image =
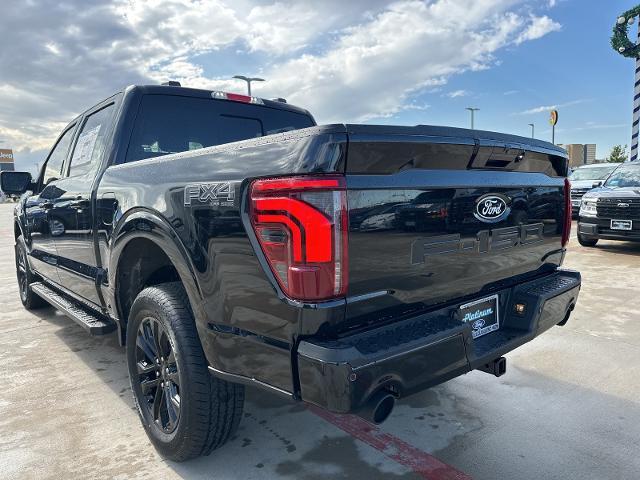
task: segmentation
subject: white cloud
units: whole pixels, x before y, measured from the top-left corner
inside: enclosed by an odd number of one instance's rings
[[[546,106],[541,106],[528,109],[519,113],[523,115],[541,113],[546,111],[550,111],[558,108],[560,106],[558,105],[548,105]]]
[[[460,90],[455,90],[447,93],[444,95],[450,98],[455,98],[467,96],[471,93],[466,90],[462,89],[458,89]]]
[[[247,18],[247,27],[246,40],[252,51],[261,51],[273,54],[280,54],[293,53],[307,46],[310,41],[316,36],[323,27],[328,27],[334,23],[337,12],[332,14],[320,15],[318,10],[309,8],[309,6],[304,4],[287,5],[279,2],[271,5],[254,7],[250,12]]]
[[[91,105],[130,83],[155,83],[173,78],[188,86],[239,91],[241,84],[228,78],[235,73],[258,74],[269,80],[255,87],[257,95],[282,97],[311,110],[320,122],[362,121],[392,116],[403,111],[429,108],[417,96],[443,87],[452,75],[486,69],[500,62],[497,56],[500,49],[538,38],[561,27],[552,18],[531,14],[532,7],[519,5],[526,0],[402,0],[390,3],[385,0],[272,1],[268,0],[149,0],[144,2],[119,0],[108,3],[98,0],[34,0],[22,3],[16,0],[3,3],[3,22],[11,27],[11,42],[0,43],[0,65],[20,66],[3,70],[0,80],[0,138],[23,153],[48,148],[66,122]],[[460,90],[448,93],[453,99],[468,93]]]
[[[507,1],[477,1],[470,4],[465,1],[440,0],[429,4],[416,1],[404,1],[393,3],[386,9],[375,14],[367,21],[341,31],[336,42],[327,50],[319,54],[306,54],[276,65],[264,74],[271,80],[263,88],[271,94],[283,95],[295,103],[308,106],[320,121],[364,121],[395,114],[403,110],[412,96],[426,89],[445,84],[450,76],[466,71],[488,69],[495,60],[494,54],[500,49],[516,41],[523,25],[535,21],[505,10],[513,2]]]
[[[540,106],[528,109],[517,113],[519,115],[527,115],[541,113],[548,111],[554,110],[579,104],[585,103],[587,100],[583,99],[575,100],[559,104],[548,105]]]
[[[45,48],[50,52],[55,55],[60,55],[60,51],[57,45],[53,42],[48,42],[50,43],[45,44]]]
[[[561,29],[561,25],[545,15],[540,17],[531,17],[530,22],[526,28],[517,38],[515,42],[517,44],[527,41],[538,39],[550,33]]]

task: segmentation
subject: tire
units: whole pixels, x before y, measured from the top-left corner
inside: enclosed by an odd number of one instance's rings
[[[167,283],[144,289],[135,299],[129,315],[126,344],[128,368],[134,400],[141,420],[147,434],[159,453],[171,460],[180,462],[207,454],[226,443],[237,429],[242,415],[244,400],[244,386],[230,383],[216,378],[211,375],[197,332],[186,292],[180,283]]]
[[[39,279],[37,275],[31,271],[28,261],[26,245],[22,236],[19,236],[16,241],[15,248],[16,273],[18,282],[20,299],[26,310],[34,310],[48,306],[48,303],[30,289],[30,285]]]
[[[595,247],[598,242],[598,239],[589,239],[584,237],[579,234],[577,236],[578,241],[581,246],[588,247]]]

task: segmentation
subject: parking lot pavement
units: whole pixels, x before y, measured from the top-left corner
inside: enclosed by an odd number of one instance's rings
[[[555,328],[509,355],[507,374],[499,379],[477,371],[401,401],[388,421],[376,429],[362,431],[357,421],[343,424],[333,416],[321,416],[299,404],[287,404],[263,392],[249,389],[245,417],[234,440],[210,456],[183,464],[169,463],[157,455],[145,436],[133,406],[123,353],[114,336],[92,337],[67,318],[49,308],[33,313],[24,310],[19,301],[14,269],[11,205],[0,205],[0,478],[131,478],[242,479],[284,478],[307,479],[347,478],[372,479],[457,478],[452,468],[420,469],[436,458],[475,479],[636,479],[640,470],[640,381],[640,244],[605,242],[593,249],[582,248],[573,239],[566,264],[583,272],[583,288],[577,309],[566,327]]]

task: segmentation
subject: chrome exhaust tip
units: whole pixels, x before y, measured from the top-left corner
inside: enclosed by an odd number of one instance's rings
[[[356,414],[370,423],[377,425],[385,421],[391,414],[395,405],[395,397],[391,394],[383,390],[379,390],[368,399],[363,408],[356,413]]]

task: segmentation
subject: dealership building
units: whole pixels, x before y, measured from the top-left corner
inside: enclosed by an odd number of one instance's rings
[[[568,154],[570,163],[570,167],[575,168],[583,165],[597,163],[596,158],[596,144],[557,144],[566,150]]]

